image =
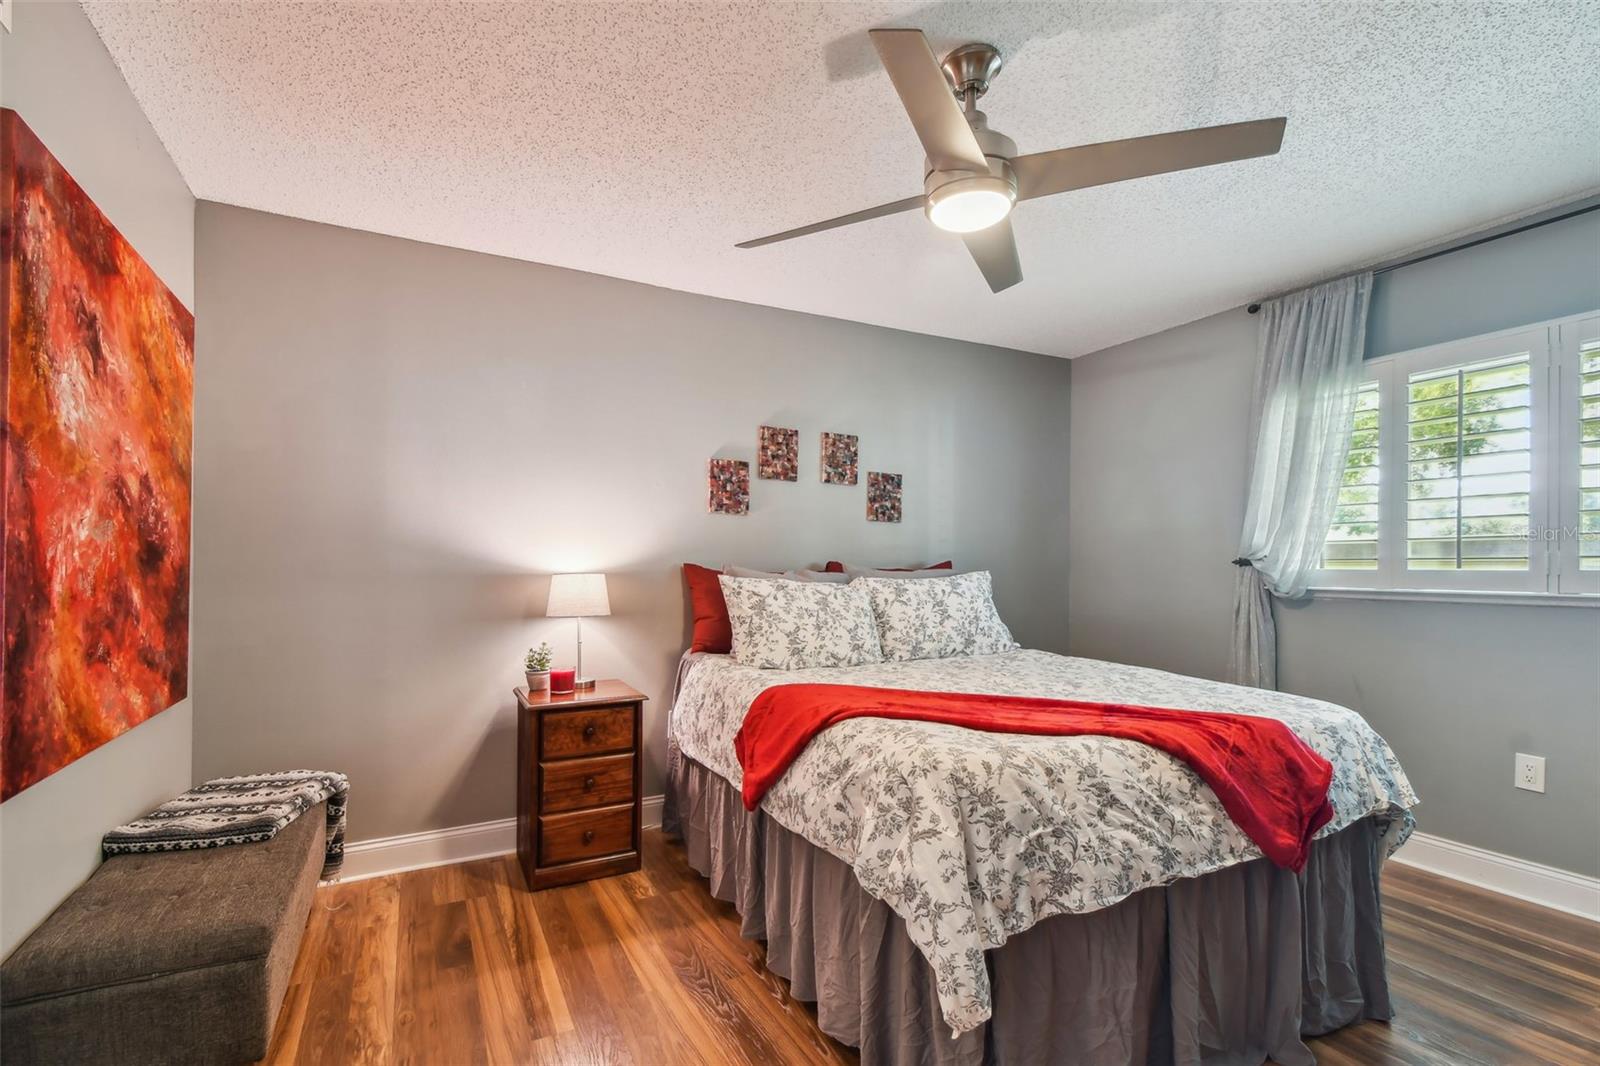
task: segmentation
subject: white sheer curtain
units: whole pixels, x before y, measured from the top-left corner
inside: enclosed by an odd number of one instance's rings
[[[1333,281],[1262,304],[1258,349],[1258,366],[1253,399],[1248,501],[1239,554],[1234,607],[1232,671],[1235,683],[1276,689],[1276,635],[1270,596],[1299,597],[1305,593],[1310,572],[1316,567],[1339,492],[1361,368],[1372,275],[1367,273]]]

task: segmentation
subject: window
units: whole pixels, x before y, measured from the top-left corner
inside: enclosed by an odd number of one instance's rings
[[[1600,593],[1600,316],[1588,316],[1559,324],[1555,343],[1558,351],[1558,416],[1560,427],[1556,465],[1560,485],[1553,548],[1557,568],[1556,589],[1564,593]]]
[[[1530,563],[1529,532],[1532,456],[1530,356],[1524,352],[1503,358],[1409,374],[1407,388],[1407,487],[1406,569],[1410,571],[1528,571]]]
[[[1323,550],[1322,567],[1329,570],[1348,571],[1376,571],[1378,567],[1378,540],[1380,495],[1379,470],[1380,422],[1378,381],[1369,379],[1360,386],[1352,420],[1349,450],[1335,513]]]
[[[1350,447],[1336,508],[1313,585],[1378,589],[1600,594],[1600,314],[1440,345],[1367,362],[1350,429]]]
[[[1578,539],[1578,571],[1600,571],[1600,339],[1582,345],[1578,361],[1580,410],[1578,429],[1579,474],[1578,485],[1579,508]]]

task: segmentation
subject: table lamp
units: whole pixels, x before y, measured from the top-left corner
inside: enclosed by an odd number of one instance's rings
[[[577,668],[576,691],[591,690],[595,687],[594,679],[585,677],[582,668],[582,652],[581,621],[583,617],[610,616],[610,610],[605,575],[596,573],[558,574],[552,576],[546,613],[547,617],[571,617],[577,620]]]

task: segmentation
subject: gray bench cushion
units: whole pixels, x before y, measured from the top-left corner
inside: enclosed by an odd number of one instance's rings
[[[117,856],[109,859],[0,965],[0,1050],[7,1062],[56,1061],[243,1061],[264,1056],[278,1007],[282,1001],[324,859],[325,805],[303,814],[268,842],[196,851]]]

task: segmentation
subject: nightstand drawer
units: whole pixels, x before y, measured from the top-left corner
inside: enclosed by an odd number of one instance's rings
[[[544,866],[581,860],[633,850],[634,805],[632,803],[600,810],[540,816],[539,865]]]
[[[629,705],[589,710],[547,712],[540,717],[543,736],[542,755],[545,760],[632,750],[634,743],[634,709]]]
[[[548,814],[631,802],[634,798],[634,759],[630,753],[594,758],[572,759],[542,764],[541,810]]]

